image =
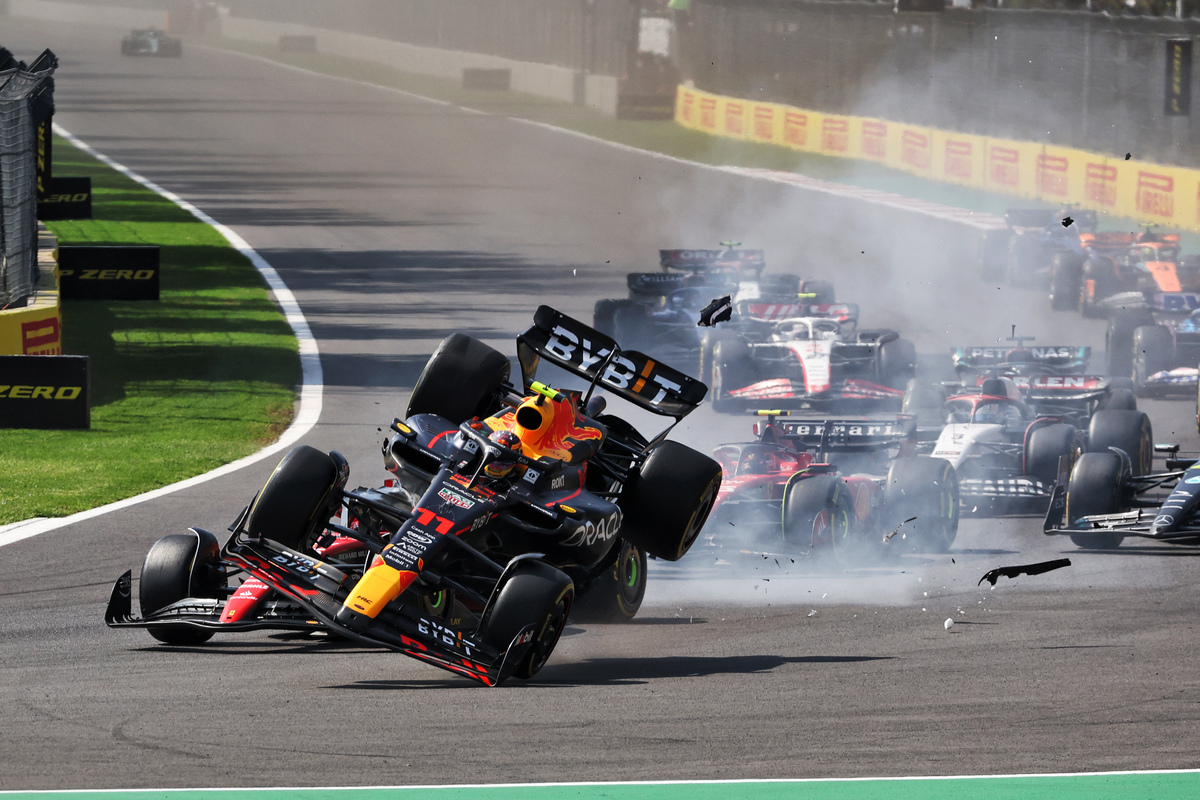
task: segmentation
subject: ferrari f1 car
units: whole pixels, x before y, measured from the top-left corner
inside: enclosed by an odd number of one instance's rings
[[[694,409],[706,392],[705,386],[636,351],[622,351],[613,340],[544,305],[517,341],[522,383],[510,385],[508,359],[487,345],[460,333],[447,338],[429,360],[412,393],[405,420],[396,420],[383,454],[386,468],[401,480],[397,486],[347,491],[348,465],[340,455],[299,446],[284,458],[258,495],[239,515],[224,546],[200,527],[158,540],[147,554],[139,582],[140,618],[132,615],[131,571],[116,581],[106,615],[108,625],[145,627],[157,640],[174,645],[198,645],[216,633],[257,629],[316,630],[395,650],[493,687],[511,675],[528,679],[547,662],[579,594],[594,615],[627,620],[637,612],[645,586],[646,554],[674,562],[694,543],[715,501],[722,473],[715,460],[659,435],[648,440],[623,418],[606,413],[600,390],[676,422]],[[588,381],[586,391],[559,392],[534,380],[542,359]]]
[[[724,479],[705,534],[710,544],[719,547],[749,547],[832,559],[839,565],[854,566],[906,549],[941,552],[952,546],[958,527],[958,483],[954,468],[945,460],[916,455],[916,417],[901,414],[884,418],[825,419],[817,418],[778,419],[785,411],[759,411],[768,421],[754,425],[755,441],[722,445],[713,453],[722,468]]]
[[[1200,461],[1193,457],[1179,458],[1179,445],[1155,445],[1155,451],[1166,457],[1164,471],[1138,475],[1128,454],[1118,448],[1084,454],[1073,467],[1068,484],[1056,488],[1044,524],[1046,535],[1067,535],[1077,546],[1092,549],[1115,549],[1127,536],[1190,545],[1200,544]]]
[[[182,57],[182,40],[167,35],[164,31],[152,29],[136,29],[121,39],[121,54],[128,56],[146,55],[168,57]]]
[[[1127,394],[1102,386],[1063,389],[1053,379],[1031,379],[1027,395],[1011,378],[987,378],[979,389],[948,398],[943,407],[945,423],[929,450],[934,457],[947,459],[956,469],[964,506],[983,513],[1014,513],[1045,505],[1056,485],[1065,481],[1080,452],[1102,451],[1115,445],[1131,455],[1136,474],[1149,472],[1152,450],[1152,428],[1146,413],[1127,407]]]
[[[661,271],[656,273],[631,273],[626,277],[630,296],[626,299],[603,299],[595,303],[594,324],[597,329],[633,347],[650,347],[692,372],[698,364],[702,342],[702,331],[697,322],[701,310],[715,298],[728,295],[736,302],[753,299],[789,303],[802,296],[810,302],[833,303],[833,285],[825,281],[805,280],[791,274],[763,275],[765,264],[764,251],[755,249],[736,249],[736,243],[725,243],[727,249],[689,250],[659,250]]]
[[[853,304],[828,304],[740,302],[732,319],[708,333],[705,344],[702,377],[711,377],[713,408],[719,411],[739,411],[769,403],[844,413],[865,410],[900,410],[906,384],[916,372],[915,346],[889,329],[858,330],[858,307]]]

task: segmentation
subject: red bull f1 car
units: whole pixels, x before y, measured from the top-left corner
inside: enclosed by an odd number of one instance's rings
[[[132,614],[132,573],[127,571],[114,586],[105,617],[110,627],[140,626],[167,645],[197,645],[218,633],[261,629],[316,630],[401,652],[489,686],[535,674],[548,659],[579,596],[592,614],[618,620],[634,616],[644,593],[646,555],[673,561],[685,555],[699,534],[719,490],[721,471],[717,462],[660,434],[649,440],[622,418],[605,412],[607,395],[678,422],[703,400],[705,386],[638,351],[623,351],[613,340],[544,305],[517,344],[522,380],[513,386],[507,357],[462,333],[447,338],[432,356],[412,392],[405,420],[396,420],[382,456],[398,482],[375,489],[346,489],[350,467],[340,455],[300,446],[287,455],[252,502],[238,516],[224,545],[200,527],[159,540],[148,552],[138,583],[141,616]],[[535,380],[543,360],[587,382],[587,390],[560,392]]]
[[[709,545],[725,549],[745,549],[825,558],[840,566],[860,566],[904,550],[943,552],[953,544],[958,526],[958,483],[953,466],[944,460],[916,454],[916,418],[905,414],[882,418],[792,418],[780,411],[759,411],[768,419],[755,425],[755,441],[722,445],[713,452],[723,471],[722,487],[705,533]]]

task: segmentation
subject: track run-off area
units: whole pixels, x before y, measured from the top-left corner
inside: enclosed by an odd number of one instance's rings
[[[227,797],[241,787],[329,786],[386,788],[252,790],[292,797],[754,797],[1193,797],[1198,783],[1193,768],[1198,720],[1196,548],[1128,543],[1116,552],[1089,552],[1041,534],[1037,516],[964,520],[956,546],[944,556],[907,556],[893,567],[831,575],[768,559],[736,564],[699,551],[673,566],[652,563],[648,601],[632,625],[570,625],[548,666],[533,679],[488,691],[404,657],[319,639],[260,634],[221,637],[195,649],[158,646],[144,633],[105,629],[101,616],[113,579],[138,565],[152,541],[195,524],[222,532],[271,472],[275,459],[0,548],[0,700],[8,711],[0,743],[0,787],[11,796]],[[4,18],[3,43],[24,59],[49,46],[59,55],[56,121],[83,141],[230,227],[278,272],[312,327],[324,377],[324,402],[305,443],[347,455],[352,485],[375,485],[384,475],[377,447],[430,353],[443,336],[462,329],[508,354],[540,302],[587,321],[595,300],[625,294],[625,272],[652,268],[659,247],[709,247],[729,237],[766,250],[770,269],[831,279],[841,299],[860,303],[865,325],[895,327],[915,342],[927,368],[936,370],[951,346],[994,342],[1016,328],[1046,344],[1087,344],[1102,354],[1104,322],[1050,311],[1044,293],[984,284],[971,257],[973,240],[953,222],[621,149],[497,114],[477,113],[197,46],[178,60],[121,58],[118,32],[63,28]],[[700,449],[748,437],[750,420],[699,409],[672,436]],[[1158,439],[1198,449],[1194,406],[1185,401],[1146,402]],[[979,587],[987,569],[1065,557],[1071,568]]]

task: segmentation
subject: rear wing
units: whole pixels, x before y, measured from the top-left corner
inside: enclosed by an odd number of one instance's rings
[[[903,414],[883,418],[813,419],[775,419],[777,412],[758,412],[771,417],[769,424],[778,438],[808,449],[819,449],[825,451],[875,450],[902,445],[916,440],[918,419],[915,415]]]
[[[707,385],[635,350],[622,351],[613,339],[544,304],[535,313],[533,326],[517,337],[518,355],[524,381],[528,385],[536,374],[538,362],[542,358],[651,412],[679,419],[693,411],[708,393]]]
[[[737,319],[751,319],[757,321],[775,321],[794,318],[815,317],[835,319],[840,322],[857,321],[859,317],[859,306],[853,303],[818,304],[799,302],[766,302],[762,300],[738,301],[736,313]]]
[[[1091,348],[1087,346],[1032,346],[1016,348],[1015,347],[980,346],[951,348],[952,362],[956,369],[961,366],[976,369],[984,369],[1006,364],[1031,363],[1062,369],[1084,369],[1091,356]]]
[[[677,270],[693,272],[720,271],[727,271],[752,274],[756,276],[765,269],[765,254],[763,250],[751,249],[713,249],[711,250],[659,250],[660,266],[665,270]]]
[[[665,295],[683,286],[687,276],[681,273],[627,273],[627,287],[633,294],[654,295]]]

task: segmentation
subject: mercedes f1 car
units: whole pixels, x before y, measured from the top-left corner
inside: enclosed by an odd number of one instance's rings
[[[783,411],[758,411],[768,421],[755,424],[755,441],[722,445],[713,452],[723,471],[721,488],[705,534],[709,544],[723,548],[737,547],[829,558],[841,566],[856,566],[905,549],[942,552],[952,545],[958,528],[958,483],[953,466],[944,460],[916,454],[916,418],[908,415],[849,419],[787,418]]]
[[[851,413],[867,410],[900,410],[906,385],[916,372],[916,355],[914,345],[888,329],[858,330],[858,307],[853,304],[828,304],[740,302],[731,321],[714,328],[706,342],[705,355],[712,368],[702,367],[701,376],[711,377],[713,408],[719,411],[740,411],[767,404],[809,408],[836,413]]]
[[[1056,488],[1044,523],[1046,535],[1066,535],[1079,547],[1094,549],[1115,549],[1128,537],[1193,545],[1200,544],[1200,459],[1179,458],[1179,445],[1155,445],[1155,451],[1165,456],[1164,471],[1138,475],[1128,454],[1116,447],[1103,452],[1085,453],[1075,464],[1067,484]]]
[[[1095,380],[1096,386],[1070,387],[1071,378],[1031,378],[1029,388],[1023,391],[1012,378],[987,378],[980,387],[947,399],[942,409],[945,423],[929,450],[932,456],[948,460],[956,468],[964,507],[983,513],[1015,513],[1044,505],[1055,486],[1064,481],[1080,453],[1117,446],[1130,454],[1137,474],[1148,472],[1152,456],[1152,427],[1145,413],[1128,407],[1127,393],[1103,385],[1103,379],[1084,377],[1084,382]]]
[[[167,57],[182,57],[182,40],[167,35],[164,31],[152,29],[136,29],[121,39],[121,54],[127,56],[136,56],[143,55]]]
[[[509,361],[497,351],[463,334],[452,335],[435,351],[414,387],[404,421],[396,420],[382,455],[399,485],[347,491],[348,465],[340,455],[300,446],[285,457],[257,496],[239,515],[224,546],[200,527],[161,539],[149,550],[139,580],[140,618],[132,614],[131,571],[120,577],[111,594],[105,621],[111,626],[141,626],[162,643],[199,645],[216,633],[259,629],[316,630],[398,651],[493,687],[512,675],[528,679],[545,664],[572,610],[577,590],[595,613],[622,620],[634,616],[644,593],[646,554],[673,562],[685,555],[699,534],[718,493],[721,471],[715,460],[660,435],[648,440],[623,418],[604,413],[606,402],[597,390],[678,422],[695,408],[706,392],[704,385],[636,351],[623,351],[613,340],[544,305],[517,341],[522,383],[509,384]],[[534,380],[542,360],[587,381],[587,391],[558,391]]]
[[[632,346],[650,348],[692,373],[698,364],[703,343],[703,330],[696,324],[701,310],[715,298],[728,294],[734,302],[749,301],[795,303],[800,296],[811,302],[832,303],[835,294],[831,283],[817,280],[803,280],[791,274],[763,275],[765,264],[764,251],[755,249],[736,249],[736,243],[724,243],[727,249],[687,250],[659,250],[661,271],[656,273],[630,273],[627,277],[628,299],[605,299],[595,302],[594,328]]]

